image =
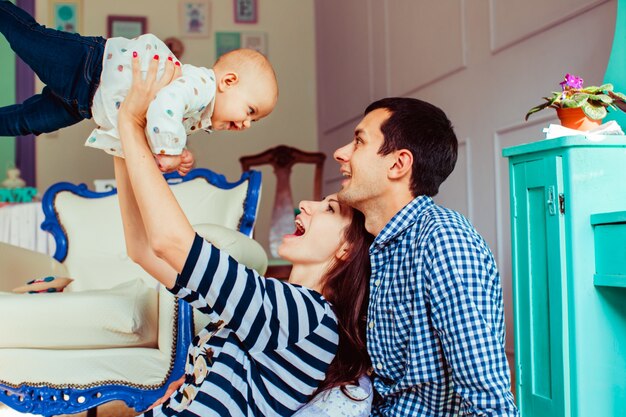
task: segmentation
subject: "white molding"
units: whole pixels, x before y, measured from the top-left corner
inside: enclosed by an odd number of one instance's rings
[[[376,77],[374,63],[374,22],[373,15],[372,0],[367,0],[368,31],[368,39],[369,61],[369,98],[371,102],[374,96],[375,86],[375,81]]]
[[[467,40],[467,9],[465,0],[461,0],[461,55],[462,53],[461,60],[461,69],[467,68],[467,58],[469,54],[469,50],[468,46],[469,44]]]
[[[466,14],[467,10],[466,5],[466,0],[459,0],[460,7],[461,43],[461,63],[456,67],[452,68],[447,71],[437,75],[417,85],[406,91],[396,94],[399,96],[410,96],[425,88],[442,81],[468,68],[468,34],[466,21],[467,17]],[[388,77],[387,75],[387,95],[391,95],[391,86],[390,49],[388,44],[389,40],[389,35],[388,26],[386,22],[386,28],[387,52],[386,56]],[[387,23],[388,14],[386,14],[386,21]],[[387,13],[387,8],[384,9]]]
[[[383,20],[384,24],[385,48],[385,66],[386,72],[385,76],[386,84],[386,92],[385,96],[389,96],[391,93],[391,60],[390,49],[391,49],[389,44],[390,40],[389,21],[389,11],[388,2],[387,0],[383,2],[384,18]]]
[[[532,126],[547,126],[547,122],[554,121],[555,116],[545,116],[541,118],[536,118],[530,122],[522,122],[503,127],[495,131],[493,137],[493,148],[494,162],[493,166],[494,172],[494,183],[495,191],[494,195],[496,213],[496,238],[497,264],[502,270],[503,260],[503,225],[502,198],[510,198],[510,196],[502,196],[501,193],[502,184],[501,173],[499,169],[500,163],[502,156],[501,136],[507,133],[525,129]]]
[[[535,36],[554,28],[559,25],[572,19],[610,0],[596,0],[572,10],[560,17],[547,22],[539,28],[529,31],[500,46],[496,46],[496,34],[494,12],[495,2],[500,0],[489,0],[490,40],[490,45],[491,53],[495,55],[509,48]]]
[[[465,146],[466,168],[466,191],[467,195],[466,199],[467,209],[467,213],[469,220],[473,222],[473,169],[471,147],[472,149],[470,137],[466,137],[465,139],[459,142],[459,146]]]

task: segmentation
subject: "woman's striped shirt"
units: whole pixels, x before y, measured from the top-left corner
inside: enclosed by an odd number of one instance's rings
[[[196,336],[188,353],[185,384],[167,401],[152,411],[153,416],[289,416],[304,404],[324,378],[326,371],[336,352],[338,342],[337,321],[329,303],[317,292],[300,286],[261,276],[241,264],[197,235],[183,269],[171,291],[211,318],[211,323]]]

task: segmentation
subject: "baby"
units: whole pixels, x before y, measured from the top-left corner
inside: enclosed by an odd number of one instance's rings
[[[159,61],[159,73],[163,72],[167,59],[181,65],[164,43],[152,34],[146,34],[134,39],[90,37],[49,29],[39,24],[27,13],[8,1],[0,1],[0,29],[15,53],[30,66],[45,85],[42,93],[29,98],[23,103],[0,108],[0,137],[51,132],[92,117],[98,126],[87,139],[86,145],[101,149],[113,155],[123,156],[117,128],[117,112],[130,87],[132,79],[131,62],[133,55],[139,55],[142,63],[142,71],[146,72],[151,59]],[[275,74],[270,63],[262,54],[250,49],[239,49],[222,55],[211,69],[182,64],[182,76],[161,90],[151,104],[147,113],[146,133],[161,170],[167,172],[177,169],[183,175],[193,166],[193,155],[185,149],[187,135],[202,130],[209,132],[216,130],[243,130],[272,111],[277,101],[278,89]]]

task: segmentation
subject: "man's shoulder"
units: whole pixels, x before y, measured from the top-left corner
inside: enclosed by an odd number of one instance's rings
[[[444,247],[455,252],[476,251],[483,253],[492,253],[485,239],[476,229],[473,225],[463,214],[451,209],[433,204],[421,213],[407,237],[412,240],[418,251],[427,247],[437,251]]]
[[[430,235],[443,233],[450,234],[456,234],[477,233],[470,221],[462,214],[452,209],[433,204],[421,213],[414,227]]]

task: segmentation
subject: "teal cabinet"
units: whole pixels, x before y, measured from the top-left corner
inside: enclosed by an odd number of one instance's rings
[[[540,141],[504,149],[503,155],[509,158],[514,318],[515,327],[516,395],[522,417],[611,417],[626,416],[626,136],[604,136],[593,142],[580,135]]]

